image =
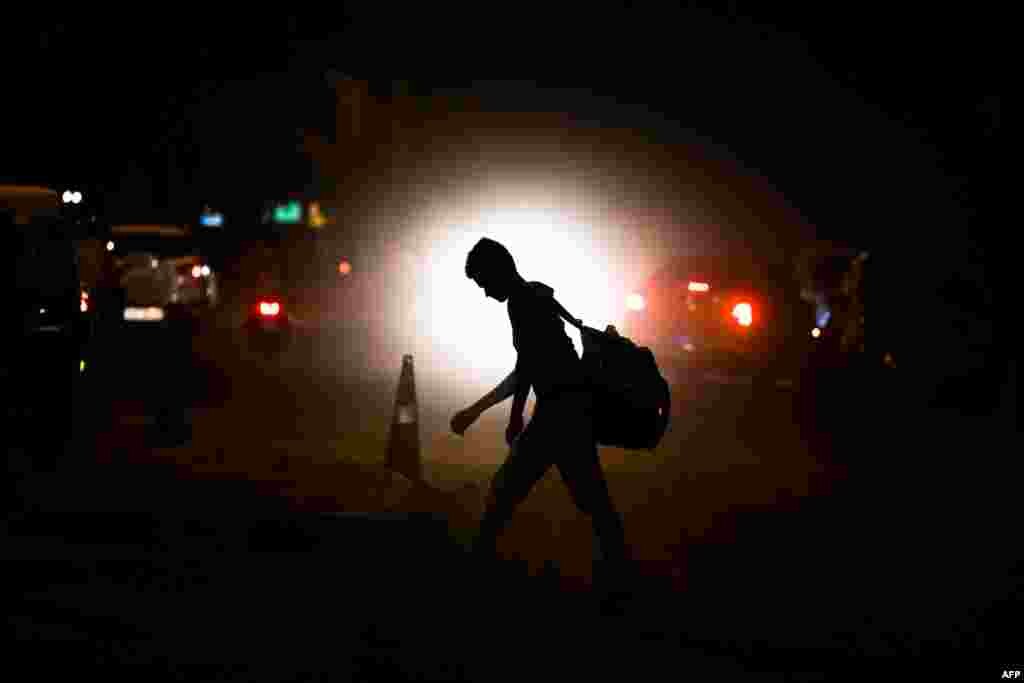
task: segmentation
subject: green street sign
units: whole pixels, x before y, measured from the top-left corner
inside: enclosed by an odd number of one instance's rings
[[[289,201],[288,203],[275,206],[273,213],[273,222],[280,224],[296,224],[301,222],[302,218],[302,206],[300,202],[296,201]]]

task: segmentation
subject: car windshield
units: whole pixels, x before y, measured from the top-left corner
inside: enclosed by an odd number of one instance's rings
[[[132,254],[147,254],[162,258],[172,258],[193,255],[199,253],[199,247],[193,239],[189,237],[158,235],[115,235],[109,240],[114,244],[113,253],[117,256],[122,257]]]

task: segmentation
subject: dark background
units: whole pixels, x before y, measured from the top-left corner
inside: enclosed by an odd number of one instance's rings
[[[210,149],[220,138],[246,138],[255,154],[286,174],[295,128],[330,125],[332,97],[323,74],[331,68],[378,84],[402,77],[421,93],[443,88],[473,89],[490,108],[570,111],[580,120],[639,129],[662,142],[698,142],[764,176],[825,232],[855,237],[928,223],[931,236],[974,211],[991,167],[1006,63],[1000,16],[980,10],[917,11],[874,8],[773,11],[752,15],[749,7],[729,10],[564,10],[558,14],[508,5],[491,15],[356,7],[298,16],[269,11],[223,16],[162,11],[121,13],[63,12],[11,21],[5,35],[9,80],[4,117],[8,118],[7,168],[33,168],[33,173],[86,176],[114,184],[136,169],[158,177],[169,164],[191,175],[218,154]],[[224,101],[246,116],[220,122],[216,104]],[[515,79],[515,85],[481,85],[482,80]]]
[[[971,627],[1007,654],[1019,621],[1019,561],[1012,547],[1019,455],[1004,444],[1003,424],[963,418],[1001,408],[1016,427],[1013,397],[997,406],[1015,353],[1014,253],[1001,105],[1007,87],[1008,19],[980,5],[943,10],[825,4],[820,9],[722,5],[731,9],[596,10],[481,3],[473,11],[367,3],[289,17],[286,12],[240,8],[230,14],[186,13],[173,6],[132,6],[119,12],[48,8],[33,15],[8,11],[0,41],[4,95],[0,98],[0,180],[82,188],[111,220],[149,220],[161,212],[190,222],[204,201],[232,216],[255,214],[265,200],[317,185],[310,160],[301,152],[310,132],[332,139],[336,103],[329,79],[344,74],[369,83],[371,93],[384,97],[403,79],[413,94],[469,96],[481,109],[512,113],[496,119],[512,131],[530,121],[562,121],[608,146],[594,157],[651,172],[637,175],[632,199],[659,207],[682,203],[703,178],[707,202],[761,230],[763,243],[783,237],[757,219],[782,206],[811,226],[815,235],[871,251],[865,292],[870,351],[896,353],[898,372],[852,364],[822,376],[793,402],[716,398],[714,392],[686,407],[684,445],[657,474],[677,488],[660,489],[649,478],[619,479],[623,491],[636,490],[635,527],[674,542],[672,568],[687,567],[691,602],[668,603],[667,630],[678,629],[681,640],[665,641],[666,662],[677,668],[681,643],[744,639],[746,616],[763,615],[749,633],[783,634],[786,614],[822,614],[799,629],[826,634],[845,615],[876,608],[883,625],[889,613],[913,612],[893,638],[914,642],[913,628],[965,643]],[[279,436],[294,444],[293,467],[366,416],[391,414],[394,376],[371,391],[349,379],[373,364],[341,362],[338,337],[325,336],[293,355],[306,364],[277,371],[239,352],[234,337],[210,335],[193,396],[198,415],[194,448],[183,455],[191,468],[224,438],[216,455],[244,473],[271,466],[268,444]],[[321,586],[350,585],[379,623],[375,593],[366,592],[364,578],[339,579],[322,554],[294,553],[281,568],[245,556],[237,567],[226,562],[210,592],[143,618],[186,642],[202,641],[212,661],[225,661],[219,649],[237,642],[239,661],[281,658],[291,672],[318,653],[336,666],[338,643],[374,640],[364,634],[338,634],[350,612],[348,601],[337,612]],[[153,456],[130,428],[97,428],[97,453],[139,453],[119,473],[70,478],[46,496],[63,505],[137,497],[142,507],[181,508],[193,498],[181,482],[141,481],[140,464]],[[735,461],[756,445],[765,476],[793,467],[786,439],[797,439],[827,464],[820,490],[791,514],[797,495],[786,490],[770,505],[784,520],[732,505],[760,475],[739,469],[694,479],[694,465]],[[464,640],[437,626],[452,618],[441,574],[428,591],[411,582],[396,601],[424,619],[410,640],[465,651]],[[675,500],[727,502],[720,544],[683,536]],[[46,588],[75,565],[61,555],[42,565],[26,562],[9,586]],[[146,515],[95,517],[77,523],[83,537],[136,537],[133,525]],[[79,596],[107,615],[115,602],[148,604],[79,576]],[[495,633],[482,617],[463,620],[479,641],[530,642],[515,619]],[[340,468],[335,480],[315,469],[294,476],[342,491],[372,488],[352,469]],[[453,152],[469,118],[452,117],[444,136],[425,135],[439,158]],[[943,642],[913,644],[913,666],[945,667]],[[490,596],[512,603],[520,593],[464,591],[481,612],[504,613]],[[403,571],[433,550],[394,560],[368,554],[367,578],[389,565]],[[629,664],[651,661],[617,645],[580,638],[578,653],[627,652]],[[202,519],[235,506],[221,488],[193,508]],[[535,507],[537,526],[520,526],[524,545],[549,534],[548,508]],[[552,643],[571,630],[558,620],[529,615]],[[110,425],[140,409],[111,390]],[[19,649],[33,664],[54,659],[50,641]],[[20,621],[32,625],[48,622],[35,612],[61,603],[59,591]],[[775,667],[815,669],[800,651],[790,662],[778,653]],[[218,618],[201,623],[194,614],[245,616],[226,628]],[[551,649],[552,658],[568,667],[580,658]],[[438,158],[435,170],[472,170]],[[414,591],[437,604],[403,603]],[[23,488],[26,501],[52,483]],[[415,545],[405,537],[388,544],[392,551]],[[282,648],[278,624],[295,631]],[[1020,668],[991,656],[984,666]],[[947,412],[914,409],[937,400]],[[481,665],[493,674],[493,659],[482,649]],[[786,603],[808,594],[813,608]],[[499,420],[489,427],[499,441],[505,425]],[[831,600],[849,606],[833,619]],[[233,587],[230,606],[216,593]]]
[[[650,191],[662,204],[687,191],[686,170],[696,160],[722,170],[727,182],[776,190],[776,199],[812,226],[816,236],[872,250],[878,291],[903,297],[890,319],[918,306],[934,318],[948,318],[948,302],[980,318],[1008,308],[1010,243],[1000,208],[1007,193],[1001,105],[1007,70],[1007,18],[983,6],[964,9],[858,7],[778,10],[728,3],[717,8],[595,10],[586,6],[556,10],[508,4],[475,11],[358,4],[298,15],[268,10],[225,14],[187,13],[158,8],[127,12],[73,11],[14,17],[5,31],[4,177],[99,188],[92,194],[132,220],[156,212],[193,214],[207,200],[230,212],[255,216],[259,201],[316,184],[302,150],[303,132],[332,134],[335,110],[330,73],[368,81],[371,93],[386,97],[401,79],[413,94],[471,94],[483,110],[513,112],[558,111],[577,127],[604,131],[623,129],[665,151],[656,168],[667,180]],[[733,197],[740,213],[758,215],[757,193],[725,188],[720,197]]]

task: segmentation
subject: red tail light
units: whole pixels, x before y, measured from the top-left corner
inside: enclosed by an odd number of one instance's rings
[[[260,315],[267,317],[275,317],[279,315],[281,310],[280,302],[275,301],[261,301],[258,306]]]
[[[688,291],[693,292],[708,292],[710,288],[709,284],[705,282],[692,281],[688,283]]]

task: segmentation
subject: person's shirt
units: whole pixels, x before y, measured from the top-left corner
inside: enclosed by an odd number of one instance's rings
[[[507,306],[513,333],[513,345],[517,352],[516,375],[531,384],[539,400],[556,394],[566,389],[577,388],[583,384],[582,366],[571,339],[566,332],[564,322],[559,316],[553,300],[553,288],[539,282],[529,282],[509,295]]]

